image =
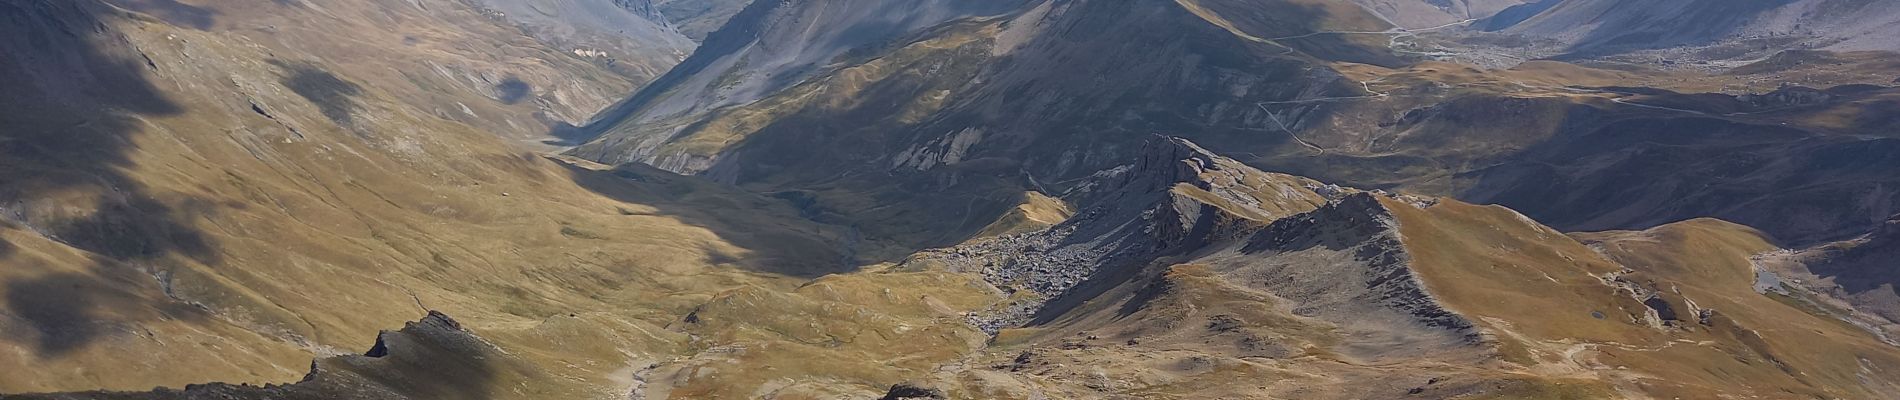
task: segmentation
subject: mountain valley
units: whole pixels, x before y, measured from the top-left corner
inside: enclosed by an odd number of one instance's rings
[[[1900,52],[1900,3],[1888,1],[1352,0],[6,0],[0,8],[0,202],[0,399],[1180,399],[1883,399],[1900,397]]]

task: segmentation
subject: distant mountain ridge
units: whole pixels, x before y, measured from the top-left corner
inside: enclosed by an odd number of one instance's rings
[[[845,4],[821,2],[799,9],[796,2],[758,5],[730,26],[733,36],[711,38],[698,55],[589,125],[596,138],[570,154],[607,163],[638,162],[772,191],[824,186],[853,197],[885,180],[995,185],[1004,194],[1024,175],[1043,183],[1075,180],[1134,148],[1146,132],[1177,132],[1217,150],[1254,155],[1248,163],[1349,184],[1414,190],[1508,204],[1567,230],[1637,229],[1699,216],[1717,216],[1766,229],[1779,239],[1801,244],[1840,239],[1880,222],[1871,216],[1894,212],[1896,192],[1876,188],[1864,198],[1817,194],[1858,191],[1862,182],[1878,182],[1887,159],[1869,151],[1863,164],[1770,163],[1750,174],[1724,175],[1719,167],[1653,168],[1660,165],[1710,160],[1681,154],[1755,151],[1800,159],[1888,145],[1873,103],[1894,95],[1893,90],[1840,88],[1845,95],[1814,103],[1733,108],[1735,96],[1587,88],[1617,85],[1638,75],[1549,63],[1500,72],[1426,61],[1404,43],[1411,36],[1355,2],[1307,0],[1260,3],[1206,0],[1105,3],[1097,1],[1029,2],[997,11],[882,32],[882,39],[762,45],[759,32],[811,32],[818,26],[849,26],[847,13],[826,14],[841,21],[807,25],[808,19],[768,16]],[[1835,167],[1849,169],[1802,191],[1749,192],[1753,207],[1738,206],[1722,187],[1757,187]],[[1684,147],[1656,146],[1628,130],[1691,125],[1718,127],[1737,133],[1689,140]],[[1649,171],[1679,193],[1669,200],[1645,199],[1655,187],[1618,185],[1600,178],[1610,169]],[[1812,115],[1831,111],[1860,116],[1843,125],[1814,118],[1812,125],[1793,125],[1755,115]],[[1761,81],[1791,74],[1759,66],[1709,80]],[[1785,212],[1814,212],[1818,222],[1800,222],[1772,217]],[[1805,69],[1798,53],[1764,62]],[[1752,148],[1755,138],[1814,139]],[[985,207],[1014,207],[1014,199],[985,197]],[[1142,33],[1115,30],[1117,23],[1148,26]],[[1630,196],[1624,202],[1589,201],[1588,196]],[[1551,9],[1547,15],[1598,3],[1578,2]],[[973,160],[985,174],[950,167]],[[1568,143],[1614,143],[1616,147],[1556,145]]]
[[[1556,40],[1569,46],[1576,52],[1595,53],[1712,44],[1731,41],[1760,40],[1778,47],[1799,47],[1848,51],[1869,50],[1900,51],[1900,44],[1890,39],[1900,34],[1900,3],[1874,0],[1689,0],[1660,2],[1636,0],[1549,0],[1533,5],[1521,6],[1525,12],[1542,10],[1531,15],[1511,13],[1481,25],[1490,30]]]

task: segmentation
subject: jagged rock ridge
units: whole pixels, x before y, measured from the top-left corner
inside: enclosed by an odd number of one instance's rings
[[[423,319],[407,323],[401,330],[379,332],[372,348],[362,355],[344,355],[314,360],[302,380],[294,383],[262,385],[214,383],[188,385],[182,388],[160,388],[147,392],[101,392],[11,396],[0,396],[11,399],[310,399],[439,399],[456,398],[477,399],[494,397],[491,392],[505,386],[526,385],[509,388],[530,393],[548,389],[534,387],[535,370],[469,331],[446,314],[431,310]],[[541,391],[538,395],[550,396],[569,395],[573,393]]]
[[[1009,292],[1025,292],[1030,298],[971,321],[988,332],[1025,323],[1039,314],[1060,314],[1042,309],[1050,301],[1087,299],[1101,289],[1118,284],[1115,277],[1127,278],[1160,258],[1186,252],[1229,238],[1270,220],[1309,210],[1327,200],[1314,190],[1339,191],[1307,179],[1255,170],[1180,138],[1155,137],[1144,148],[1140,160],[1125,167],[1107,170],[1061,197],[1081,206],[1076,216],[1046,230],[982,239],[949,249],[931,251],[916,256],[909,262],[944,267],[952,271],[981,272],[989,282]],[[1087,282],[1094,287],[1077,288]]]

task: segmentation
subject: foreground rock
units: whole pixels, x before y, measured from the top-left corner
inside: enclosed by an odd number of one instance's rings
[[[583,393],[544,385],[549,380],[534,368],[507,354],[468,330],[446,314],[431,311],[427,316],[396,331],[384,331],[376,337],[374,346],[362,355],[346,355],[315,360],[303,381],[288,384],[259,386],[216,383],[189,385],[182,389],[161,388],[148,392],[94,392],[1,396],[8,399],[78,400],[85,399],[163,400],[169,399],[462,399],[535,398],[575,398]]]

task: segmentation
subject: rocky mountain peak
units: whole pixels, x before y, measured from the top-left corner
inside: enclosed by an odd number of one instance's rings
[[[1246,251],[1252,252],[1286,247],[1295,242],[1342,240],[1356,241],[1375,236],[1397,236],[1397,223],[1391,212],[1375,193],[1361,192],[1347,195],[1315,210],[1279,220],[1251,238]]]
[[[424,318],[420,320],[411,322],[405,324],[405,330],[422,330],[445,331],[466,331],[459,322],[448,315],[439,311],[434,310],[430,310]]]
[[[978,240],[950,249],[931,251],[916,259],[945,264],[952,270],[981,271],[992,284],[1010,291],[1026,291],[1037,296],[973,318],[974,324],[989,331],[1029,322],[1033,315],[1057,313],[1093,292],[1117,284],[1150,267],[1157,259],[1240,238],[1276,219],[1313,210],[1327,203],[1327,197],[1314,191],[1321,188],[1341,189],[1296,176],[1265,172],[1220,155],[1181,137],[1157,136],[1143,144],[1133,163],[1099,173],[1067,197],[1083,208],[1074,217],[1045,230]]]
[[[1176,205],[1203,204],[1237,218],[1251,219],[1263,222],[1278,217],[1306,211],[1335,195],[1323,195],[1318,192],[1342,193],[1348,190],[1301,177],[1262,171],[1230,158],[1219,155],[1185,138],[1158,135],[1143,144],[1135,162],[1123,168],[1113,169],[1097,175],[1098,179],[1106,175],[1120,178],[1116,184],[1094,183],[1082,185],[1083,191],[1106,193],[1110,199],[1130,193],[1167,193]],[[1092,195],[1074,199],[1085,206],[1101,202]]]
[[[1211,185],[1203,179],[1202,174],[1224,170],[1221,164],[1238,164],[1232,160],[1218,155],[1184,138],[1169,136],[1158,136],[1142,145],[1141,156],[1128,176],[1131,181],[1140,180],[1167,187],[1177,183],[1190,183],[1205,189],[1211,189]]]

